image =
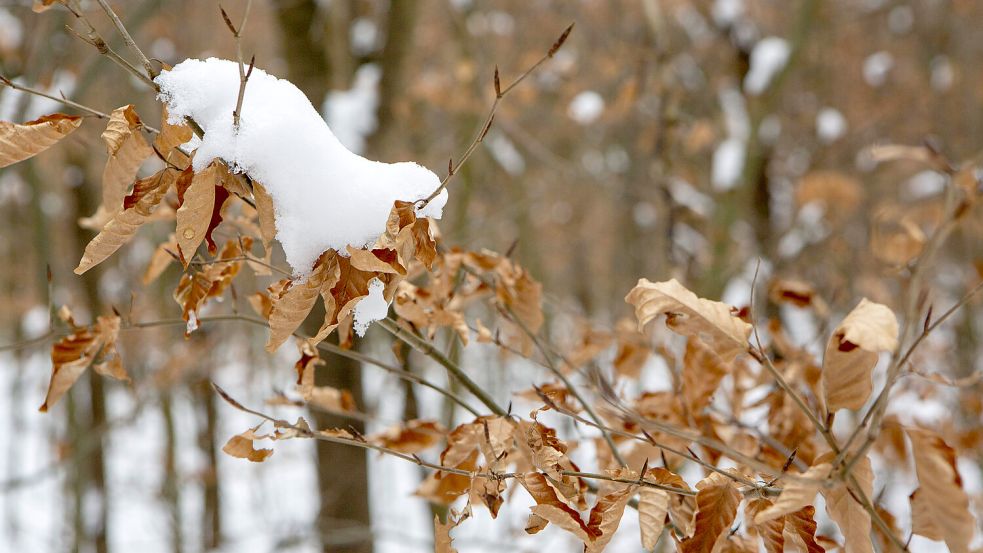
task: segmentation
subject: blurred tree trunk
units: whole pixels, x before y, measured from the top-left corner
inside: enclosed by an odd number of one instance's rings
[[[319,6],[315,0],[274,0],[273,5],[276,18],[281,30],[280,36],[283,56],[287,63],[288,79],[304,92],[315,106],[319,108],[325,97],[331,83],[332,69],[329,58],[326,53],[323,30],[315,25],[318,20]]]
[[[325,552],[369,553],[372,549],[367,458],[364,450],[343,445],[319,441],[316,444],[320,505],[316,526]],[[312,0],[289,1],[279,0],[275,3],[281,32],[283,54],[287,62],[288,79],[298,86],[317,106],[323,101],[336,69],[325,54],[325,45],[334,43],[320,29],[316,34],[312,27],[318,19],[318,4]],[[315,385],[350,390],[358,406],[363,404],[360,368],[357,362],[335,356],[317,371]],[[318,428],[351,427],[360,432],[364,431],[363,423],[315,411],[312,416]],[[323,317],[323,311],[320,316],[313,314],[305,325],[305,332],[315,334]],[[341,54],[335,52],[332,60]]]
[[[204,515],[202,537],[203,551],[217,550],[222,544],[222,524],[220,494],[220,479],[218,469],[218,458],[219,454],[216,403],[215,394],[212,390],[209,380],[205,378],[194,384],[194,393],[198,398],[196,402],[202,406],[202,414],[203,424],[199,429],[198,440],[199,448],[204,454],[208,460],[208,469],[203,479],[204,505]]]
[[[91,371],[87,371],[83,377],[87,382],[89,397],[89,416],[87,421],[87,429],[82,434],[96,435],[94,446],[86,452],[84,472],[87,482],[86,493],[93,493],[98,507],[94,512],[94,520],[86,520],[86,524],[91,530],[91,539],[96,553],[108,553],[108,546],[110,499],[107,493],[104,439],[107,428],[104,382],[101,376],[96,375]],[[93,319],[103,311],[99,294],[99,282],[103,272],[102,267],[96,267],[78,280],[82,286],[82,299],[85,308]],[[75,187],[75,213],[69,215],[68,220],[73,221],[95,212],[101,201],[101,194],[96,193],[97,187],[85,184]],[[90,237],[88,233],[75,226],[73,251],[69,259],[80,259]],[[76,158],[69,161],[83,168],[88,160],[84,158]]]
[[[162,390],[160,396],[162,416],[164,423],[165,441],[164,478],[162,486],[162,494],[170,513],[171,539],[172,543],[171,552],[176,553],[183,553],[183,524],[180,507],[180,495],[179,476],[177,472],[177,435],[173,413],[171,390]]]
[[[407,58],[412,50],[419,2],[411,1],[392,1],[390,5],[386,28],[386,40],[381,59],[381,78],[379,88],[379,102],[377,110],[377,130],[368,140],[368,150],[375,157],[382,158],[392,154],[392,133],[396,120],[396,102],[405,89]]]

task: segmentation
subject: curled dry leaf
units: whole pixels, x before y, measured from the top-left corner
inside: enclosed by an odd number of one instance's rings
[[[457,551],[452,545],[452,538],[450,532],[458,523],[451,519],[446,523],[441,522],[438,515],[434,515],[434,531],[435,553],[457,553]]]
[[[410,454],[415,454],[430,448],[439,443],[446,434],[446,429],[436,421],[417,419],[412,419],[381,432],[367,437],[370,442],[377,443],[387,448]]]
[[[745,518],[750,533],[759,537],[767,553],[784,553],[785,538],[784,540],[785,515],[765,521],[761,525],[754,522],[757,514],[774,505],[769,499],[758,498],[748,502],[745,509]]]
[[[221,169],[217,163],[212,163],[204,170],[194,174],[187,189],[179,196],[180,206],[177,210],[176,217],[176,233],[180,256],[186,268],[193,257],[209,229],[215,207],[216,195],[216,188],[220,183],[219,177]]]
[[[312,272],[305,280],[293,283],[274,299],[269,321],[271,331],[271,335],[266,346],[267,351],[274,351],[289,338],[309,314],[321,292],[322,285],[327,281],[337,280],[338,265],[336,253],[332,251],[323,255],[316,263]]]
[[[88,327],[77,326],[67,309],[63,308],[61,314],[62,319],[71,327],[72,333],[62,338],[52,346],[51,354],[52,364],[52,373],[45,399],[39,410],[46,413],[74,384],[89,366],[94,364],[94,368],[99,374],[122,380],[129,380],[116,352],[116,342],[121,324],[120,318],[116,316],[98,317],[96,323]]]
[[[276,235],[275,218],[275,212],[272,198],[260,182],[253,181],[253,197],[254,197],[264,251],[269,252],[271,244]]]
[[[99,230],[117,213],[123,209],[123,201],[141,166],[146,159],[153,155],[153,151],[141,134],[143,124],[132,105],[125,105],[113,111],[108,124],[101,136],[107,147],[108,159],[104,168],[102,182],[102,203],[94,215],[81,222],[83,227]]]
[[[732,480],[721,474],[715,472],[697,484],[698,493],[696,498],[697,508],[694,536],[683,540],[679,544],[679,552],[684,553],[711,553],[719,538],[730,529],[730,525],[735,519],[742,497]]]
[[[698,419],[703,418],[703,411],[709,404],[721,381],[731,370],[730,364],[725,362],[715,353],[698,340],[689,339],[687,345],[683,360],[683,386],[682,390],[683,400],[690,414]]]
[[[866,402],[872,390],[872,371],[878,360],[878,352],[892,352],[898,347],[898,323],[892,311],[884,305],[872,302],[864,298],[847,316],[835,330],[826,347],[822,373],[822,384],[827,407],[830,413],[842,408],[859,409]]]
[[[670,493],[664,490],[643,486],[639,490],[638,513],[642,547],[647,551],[654,551],[658,541],[664,529],[670,502]]]
[[[816,534],[817,530],[817,524],[814,519],[815,510],[814,506],[807,506],[784,516],[785,524],[783,532],[786,543],[794,547],[803,553],[825,553],[825,548],[818,543]]]
[[[612,486],[613,490],[599,496],[590,513],[587,525],[587,530],[591,540],[586,544],[585,553],[599,553],[604,549],[613,537],[619,526],[628,502],[634,494],[638,486],[633,484],[616,483]],[[623,468],[623,471],[614,476],[623,478],[629,478],[628,470]]]
[[[154,148],[167,164],[175,166],[179,170],[187,169],[191,159],[177,148],[190,141],[194,135],[192,129],[182,121],[176,125],[169,122],[169,116],[166,103],[163,108],[161,123],[161,131],[154,140]]]
[[[871,520],[870,515],[843,482],[838,482],[835,486],[821,490],[826,502],[826,510],[830,517],[839,527],[844,537],[846,553],[874,553],[873,545],[871,537]],[[869,458],[865,456],[861,461],[857,462],[851,470],[851,474],[856,480],[865,496],[869,498],[873,496],[873,473]],[[832,452],[820,457],[817,461],[833,460]]]
[[[203,265],[201,269],[190,273],[184,273],[173,295],[175,300],[182,308],[182,315],[184,320],[189,323],[186,335],[190,333],[197,328],[197,313],[208,299],[221,296],[229,286],[240,271],[242,263],[241,256],[240,242],[229,240],[218,257]],[[241,243],[247,247],[251,243],[251,239],[244,238]]]
[[[264,448],[256,449],[253,443],[255,440],[267,438],[264,436],[257,436],[254,428],[234,436],[223,446],[222,451],[229,455],[240,458],[259,463],[264,461],[273,454],[273,450]]]
[[[46,150],[76,130],[81,124],[81,117],[56,113],[22,124],[17,124],[5,121],[0,121],[0,169],[34,156]]]
[[[165,168],[154,175],[136,182],[130,195],[124,198],[124,209],[113,217],[99,233],[87,245],[75,273],[81,275],[106,259],[133,237],[140,226],[144,224],[172,186],[182,174],[172,168]]]
[[[768,521],[799,510],[813,503],[816,495],[822,487],[822,483],[830,474],[832,467],[830,463],[820,463],[811,467],[801,475],[802,478],[789,480],[785,483],[777,500],[770,506],[757,512],[754,519],[754,524],[761,525]]]
[[[721,303],[699,298],[674,279],[665,282],[653,283],[645,279],[640,279],[637,285],[626,297],[626,301],[635,307],[635,313],[640,329],[657,317],[663,314],[667,316],[666,325],[677,333],[701,339],[710,348],[725,361],[729,362],[747,349],[747,341],[752,329],[751,325],[736,317],[731,306]]]
[[[969,510],[969,499],[963,488],[962,481],[956,466],[956,452],[939,436],[928,430],[908,428],[906,432],[911,442],[919,486],[912,501],[913,527],[932,539],[942,538],[952,553],[963,553],[968,552],[976,524]]]

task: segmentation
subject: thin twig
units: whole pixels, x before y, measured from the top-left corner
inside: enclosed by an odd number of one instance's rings
[[[238,131],[240,122],[242,106],[244,99],[244,94],[247,83],[255,64],[255,56],[253,56],[247,70],[245,69],[241,43],[241,33],[245,26],[251,9],[252,0],[247,0],[244,13],[238,29],[233,25],[226,11],[220,5],[220,11],[223,19],[233,36],[235,41],[240,80],[236,107],[233,112],[233,125],[235,130]]]
[[[429,342],[402,328],[394,321],[388,318],[379,321],[379,325],[396,338],[431,358],[441,365],[478,399],[495,414],[503,417],[508,415],[507,411],[502,408],[455,363],[445,356]]]
[[[496,65],[494,81],[496,96],[487,115],[472,141],[459,159],[456,165],[450,159],[447,174],[436,189],[426,198],[419,201],[420,207],[424,207],[444,190],[450,180],[470,158],[484,139],[491,127],[501,100],[519,84],[548,60],[552,58],[565,42],[573,28],[575,24],[571,23],[554,43],[547,53],[505,88],[501,88],[499,73]]]
[[[106,0],[96,0],[106,14],[111,20],[127,46],[137,55],[145,69],[148,77],[152,80],[157,76],[157,72],[153,68],[151,63],[147,57],[135,42],[125,27],[123,23]],[[155,89],[158,87],[154,84]]]

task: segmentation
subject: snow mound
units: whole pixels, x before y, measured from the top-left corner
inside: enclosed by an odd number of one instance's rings
[[[234,129],[232,114],[235,108],[239,89],[238,62],[210,58],[206,60],[189,59],[160,74],[155,81],[161,87],[159,98],[167,104],[172,123],[191,117],[201,126],[205,133],[194,159],[194,170],[202,170],[217,157],[224,160],[233,171],[245,173],[265,186],[274,202],[278,239],[295,274],[299,276],[309,274],[314,262],[323,251],[333,248],[343,255],[347,245],[359,248],[371,245],[384,231],[389,213],[395,200],[414,201],[425,198],[439,186],[439,178],[431,171],[413,162],[385,163],[368,160],[348,150],[336,137],[305,95],[293,84],[254,67],[246,87],[239,130]],[[416,214],[439,219],[448,194],[444,191]]]

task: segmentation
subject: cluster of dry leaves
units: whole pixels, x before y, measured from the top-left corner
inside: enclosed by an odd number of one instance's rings
[[[494,518],[510,493],[525,493],[534,500],[525,530],[532,535],[553,524],[584,542],[585,551],[601,551],[610,542],[627,508],[637,509],[644,549],[671,542],[681,552],[832,551],[864,552],[906,549],[907,539],[876,495],[870,453],[879,452],[914,470],[920,485],[910,494],[913,533],[946,543],[952,552],[967,552],[976,527],[956,464],[956,452],[936,429],[902,426],[885,413],[889,390],[920,340],[904,334],[890,307],[864,299],[832,328],[821,360],[791,342],[778,322],[769,325],[767,347],[759,340],[751,312],[699,297],[675,280],[653,283],[644,279],[626,296],[637,320],[608,331],[588,327],[562,353],[543,339],[542,286],[508,255],[440,248],[432,221],[416,217],[414,204],[395,203],[383,234],[370,248],[323,252],[307,279],[282,278],[250,296],[250,303],[270,328],[270,352],[297,335],[301,354],[296,366],[298,400],[278,397],[271,404],[305,404],[348,413],[357,409],[348,391],[315,386],[314,373],[322,367],[318,345],[337,330],[342,348],[353,345],[353,312],[374,279],[382,282],[395,314],[393,335],[434,356],[433,340],[442,330],[466,344],[472,339],[545,366],[556,379],[515,394],[540,406],[527,417],[518,417],[476,393],[489,413],[449,430],[430,420],[413,420],[368,437],[341,429],[314,429],[304,418],[292,423],[250,411],[273,422],[274,431],[262,435],[258,426],[230,439],[225,452],[257,463],[268,459],[274,450],[254,447],[258,439],[319,438],[380,451],[432,469],[416,493],[434,503],[460,508],[446,521],[435,521],[437,551],[453,551],[450,533],[480,505]],[[189,167],[193,153],[181,148],[193,136],[190,126],[168,124],[165,112],[160,131],[148,128],[129,105],[114,111],[102,136],[107,148],[102,207],[80,223],[97,231],[75,271],[80,275],[110,257],[150,221],[173,221],[175,234],[157,248],[144,279],[149,283],[174,261],[185,269],[173,295],[192,334],[206,303],[225,294],[245,264],[258,276],[272,276],[271,250],[275,227],[272,203],[262,185],[216,161],[198,173]],[[42,412],[54,405],[88,367],[111,378],[128,379],[115,346],[120,329],[131,323],[116,313],[80,326],[64,308],[62,336],[52,347],[53,374]],[[57,114],[23,124],[0,122],[0,167],[41,153],[80,127],[81,118]],[[830,309],[805,283],[776,281],[767,296],[775,303],[789,302],[827,317]],[[675,377],[671,391],[628,391],[651,356],[661,357]],[[566,439],[539,419],[546,411],[561,415],[594,432],[590,437]],[[927,240],[916,227],[901,224],[892,259]],[[585,472],[570,457],[586,441],[596,446],[596,472]],[[301,336],[297,330],[321,300],[325,318],[314,337]],[[820,494],[839,535],[818,532],[815,503]],[[845,436],[832,433],[834,418],[843,410],[857,413],[855,428]],[[875,397],[872,375],[879,360],[890,358],[887,386]],[[648,323],[662,319],[686,346],[676,349]],[[686,466],[699,466],[704,476],[692,487],[682,476]],[[138,170],[154,156],[163,168],[138,180]],[[757,408],[766,414],[758,428],[744,423],[744,414]],[[236,237],[218,245],[214,230],[226,224]],[[765,397],[748,402],[749,390],[771,386]],[[459,379],[465,374],[445,358],[440,361]],[[419,456],[443,444],[433,462]]]

